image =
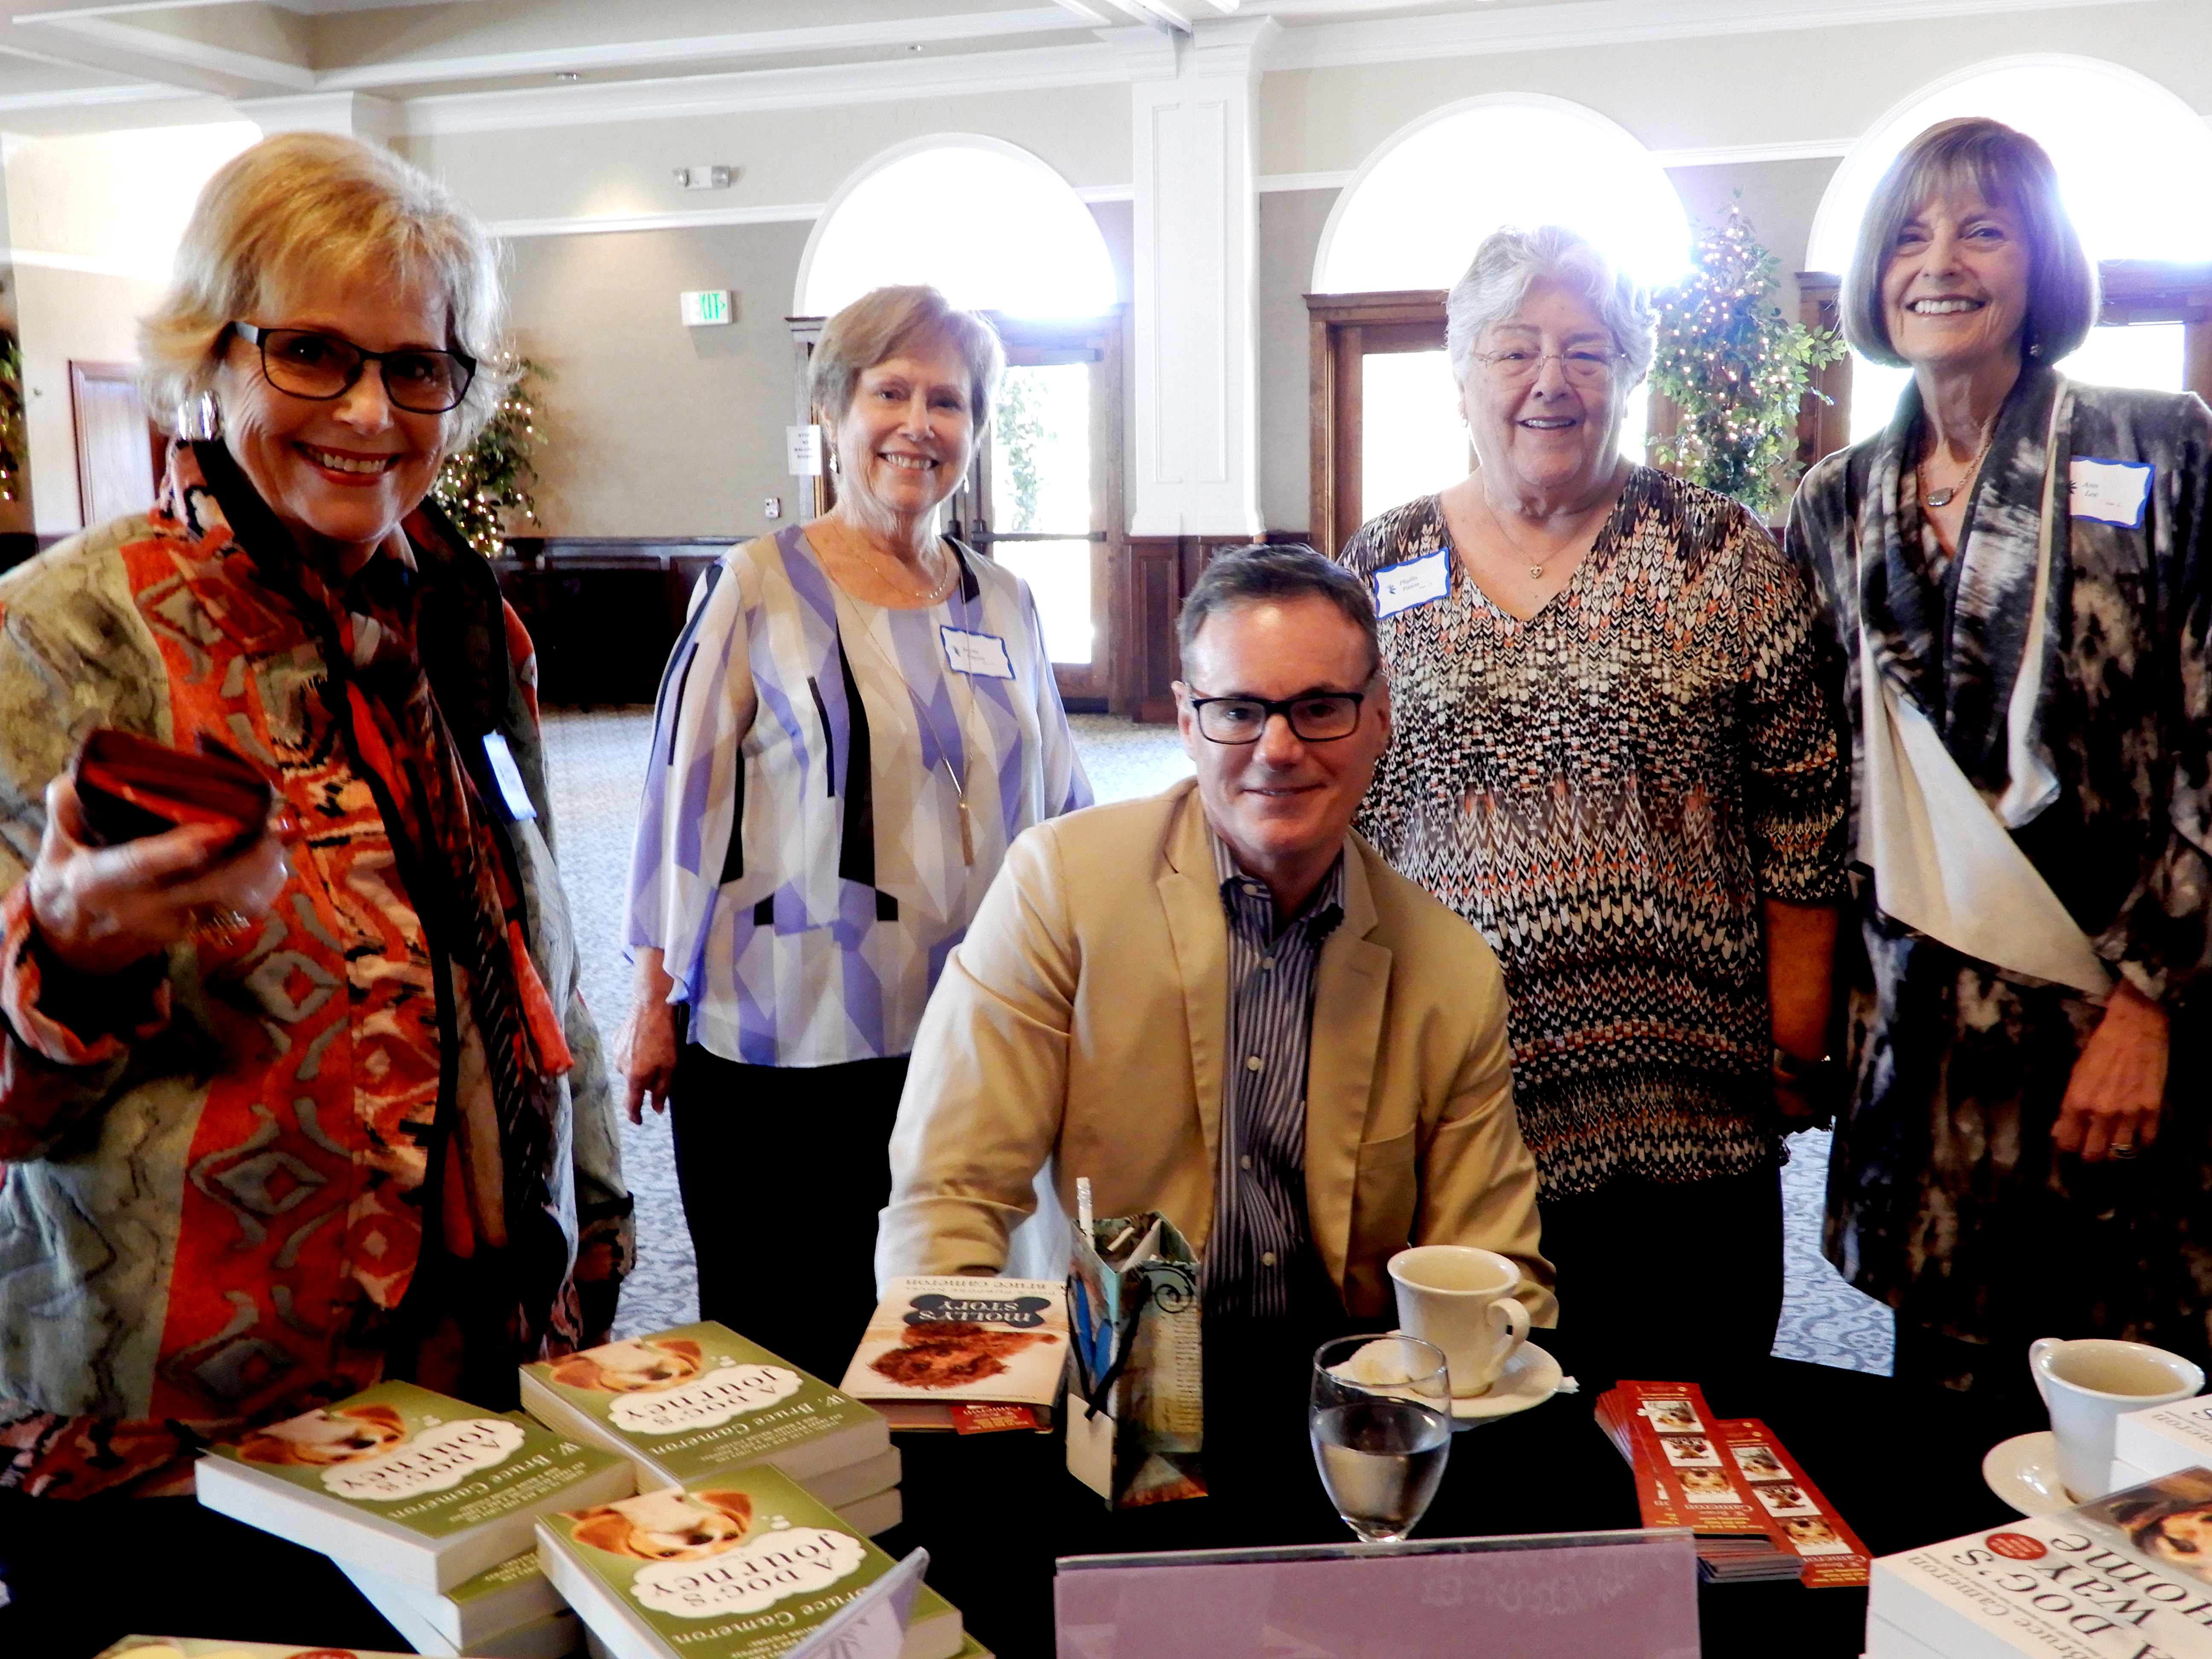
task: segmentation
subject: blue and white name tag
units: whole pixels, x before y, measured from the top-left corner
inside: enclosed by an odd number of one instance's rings
[[[2130,529],[2140,529],[2154,474],[2153,465],[2081,457],[2071,459],[2069,472],[2071,515]]]
[[[1378,617],[1385,618],[1448,595],[1449,585],[1449,549],[1441,548],[1431,553],[1404,562],[1376,569],[1372,578]]]
[[[534,819],[537,815],[517,764],[502,734],[494,731],[484,735],[483,744],[488,763],[511,817],[516,821]]]
[[[940,632],[948,664],[954,670],[966,674],[1012,680],[1014,676],[1006,644],[1001,637],[941,624]]]

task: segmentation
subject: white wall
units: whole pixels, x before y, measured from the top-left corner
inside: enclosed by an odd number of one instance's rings
[[[5,147],[6,217],[15,270],[18,324],[24,353],[27,436],[34,525],[40,534],[58,536],[81,528],[68,363],[136,361],[135,319],[158,298],[175,245],[200,187],[216,168],[258,136],[250,124],[228,123],[9,142]]]
[[[854,169],[890,145],[930,131],[984,132],[1029,149],[1095,198],[1132,186],[1132,90],[1127,81],[1092,86],[404,138],[399,144],[495,224],[541,231],[554,221],[630,216],[667,226],[615,235],[518,236],[509,244],[522,341],[563,374],[550,394],[544,496],[549,526],[561,534],[739,534],[760,527],[760,497],[791,492],[778,449],[792,395],[784,313],[811,206],[827,200]],[[1660,153],[1693,217],[1717,217],[1736,191],[1764,241],[1795,271],[1822,192],[1844,144],[1918,88],[1979,61],[2031,52],[2093,55],[2159,80],[2199,112],[2212,111],[2212,4],[2201,0],[2139,2],[1510,53],[1447,55],[1262,73],[1256,98],[1255,173],[1321,186],[1261,193],[1256,313],[1259,484],[1263,520],[1273,530],[1305,530],[1307,368],[1303,301],[1316,238],[1340,180],[1402,126],[1436,107],[1478,94],[1523,89],[1572,100],[1608,116]],[[75,528],[76,495],[66,376],[69,359],[129,356],[131,323],[198,185],[229,142],[205,126],[9,143],[5,179],[31,390],[33,483],[41,531]],[[730,331],[681,331],[674,319],[675,293],[695,285],[739,289],[739,323]],[[685,192],[670,177],[672,167],[708,162],[739,169],[730,191]],[[963,203],[946,200],[945,234],[964,234]],[[1126,226],[1130,209],[1105,201],[1099,216]],[[1127,276],[1127,230],[1115,246]]]

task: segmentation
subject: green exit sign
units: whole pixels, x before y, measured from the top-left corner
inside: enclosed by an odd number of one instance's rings
[[[688,327],[726,325],[733,321],[735,310],[732,290],[720,289],[684,293],[680,296],[683,322]]]

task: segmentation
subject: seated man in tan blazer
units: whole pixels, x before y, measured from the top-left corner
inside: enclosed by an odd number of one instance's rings
[[[890,1150],[894,1187],[878,1241],[878,1274],[1000,1273],[1012,1231],[1036,1205],[1033,1180],[1050,1159],[1062,1209],[1073,1213],[1075,1180],[1088,1176],[1099,1216],[1163,1212],[1201,1253],[1207,1315],[1389,1317],[1389,1257],[1413,1243],[1475,1244],[1515,1258],[1534,1322],[1553,1323],[1552,1271],[1540,1255],[1535,1170],[1513,1114],[1505,994],[1493,956],[1474,929],[1390,868],[1348,826],[1391,731],[1370,600],[1359,580],[1309,549],[1245,549],[1217,556],[1184,605],[1178,720],[1198,776],[1154,798],[1085,810],[1036,825],[1017,841],[931,999],[916,1042]]]

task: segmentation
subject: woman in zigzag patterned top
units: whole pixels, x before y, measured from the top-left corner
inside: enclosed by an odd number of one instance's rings
[[[1478,927],[1498,954],[1511,995],[1517,1110],[1541,1174],[1544,1250],[1558,1267],[1562,1321],[1644,1367],[1764,1356],[1771,1346],[1782,1295],[1778,1103],[1802,1112],[1802,1085],[1825,1064],[1845,782],[1837,726],[1815,678],[1808,592],[1758,523],[1735,502],[1621,458],[1619,425],[1653,353],[1650,310],[1640,289],[1573,232],[1551,227],[1491,235],[1449,297],[1449,348],[1479,463],[1467,480],[1364,525],[1340,556],[1374,586],[1397,729],[1358,825],[1394,864]],[[1723,1286],[1693,1313],[1624,1267],[1658,1250],[1675,1283]]]

